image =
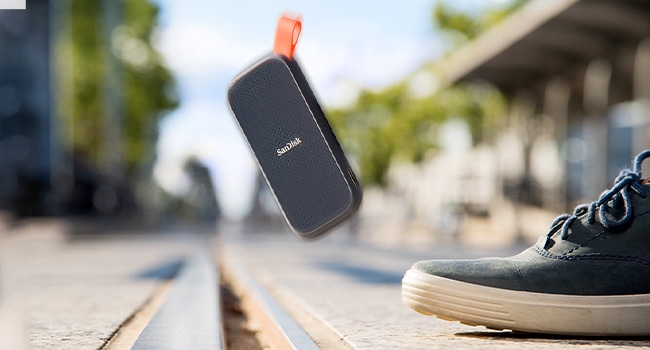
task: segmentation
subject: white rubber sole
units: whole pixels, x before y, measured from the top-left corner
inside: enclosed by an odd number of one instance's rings
[[[416,270],[408,270],[402,281],[402,303],[418,312],[427,315],[434,315],[444,320],[455,321],[474,326],[484,326],[490,329],[552,334],[592,336],[631,336],[650,335],[650,294],[611,296],[582,296],[549,294],[515,291],[489,287],[462,282],[431,275]]]

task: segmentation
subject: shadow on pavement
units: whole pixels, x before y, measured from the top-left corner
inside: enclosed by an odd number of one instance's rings
[[[529,333],[506,331],[479,331],[475,332],[468,332],[456,333],[455,336],[488,340],[494,340],[519,342],[524,341],[528,342],[551,343],[559,343],[575,345],[586,345],[629,346],[648,347],[650,344],[650,336],[626,337],[599,337],[560,335]]]
[[[365,267],[351,265],[341,262],[325,262],[317,264],[320,267],[346,275],[354,278],[363,283],[378,284],[400,284],[404,273],[398,273]]]
[[[154,280],[171,280],[176,276],[178,272],[185,262],[183,259],[174,259],[176,260],[167,261],[160,264],[151,268],[145,270],[136,274],[135,278],[139,279]]]

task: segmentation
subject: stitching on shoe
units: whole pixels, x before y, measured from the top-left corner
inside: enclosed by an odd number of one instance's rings
[[[560,260],[565,260],[569,261],[574,260],[598,260],[621,261],[636,262],[650,267],[650,261],[646,259],[634,256],[626,256],[610,254],[588,254],[567,256],[571,253],[584,246],[596,238],[607,232],[607,230],[603,230],[575,247],[560,255],[551,253],[536,245],[533,247],[535,252],[544,257]],[[649,214],[650,209],[634,216],[636,218]]]
[[[596,254],[574,255],[570,256],[562,255],[557,255],[544,250],[537,246],[534,246],[534,251],[544,257],[549,258],[560,260],[565,260],[569,261],[576,260],[596,260],[619,261],[623,261],[639,263],[650,267],[650,261],[646,259],[634,256],[626,256],[610,254]]]
[[[562,254],[562,255],[566,255],[571,253],[581,248],[596,238],[607,232],[607,230],[603,230],[592,237],[581,243],[575,247]]]
[[[561,256],[563,256],[571,253],[581,248],[590,242],[603,234],[607,232],[606,228],[605,230],[601,231],[585,241],[579,244],[575,247],[560,255]],[[634,216],[635,219],[650,213],[650,209],[646,211],[641,213]]]

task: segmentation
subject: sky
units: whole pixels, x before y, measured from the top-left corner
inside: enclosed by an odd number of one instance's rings
[[[303,19],[302,33],[295,54],[323,107],[342,107],[351,104],[360,89],[381,89],[415,72],[424,63],[439,57],[443,52],[443,44],[435,32],[431,20],[436,0],[380,1],[318,0],[314,1],[284,0],[267,1],[259,0],[220,1],[206,0],[155,0],[161,6],[160,27],[154,42],[177,79],[181,104],[179,108],[164,118],[160,125],[154,178],[166,191],[182,195],[189,185],[182,172],[183,161],[191,157],[199,158],[210,169],[223,214],[230,219],[242,218],[249,208],[257,167],[227,105],[226,92],[230,81],[240,72],[271,51],[277,19],[284,12],[301,14]],[[490,2],[477,0],[458,0],[453,2],[455,8],[473,11]]]

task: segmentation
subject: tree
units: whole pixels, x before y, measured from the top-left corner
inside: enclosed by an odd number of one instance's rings
[[[122,8],[121,25],[112,31],[111,50],[120,63],[123,111],[122,122],[122,147],[127,179],[134,175],[140,162],[145,159],[147,147],[153,147],[149,129],[159,120],[164,111],[175,108],[178,103],[175,96],[175,83],[172,75],[164,65],[161,56],[152,45],[152,37],[156,32],[159,7],[146,0],[129,0],[120,2]],[[64,140],[76,153],[82,155],[97,168],[106,141],[102,132],[104,114],[102,89],[106,76],[106,46],[102,41],[102,1],[71,0],[71,36],[72,72],[64,72],[71,75],[73,100],[70,113],[65,119],[73,131],[69,140]]]
[[[434,94],[423,98],[414,96],[409,90],[406,83],[402,82],[379,92],[363,91],[355,105],[347,109],[328,111],[328,118],[343,146],[359,165],[363,182],[372,185],[386,185],[386,173],[392,161],[396,159],[402,159],[418,163],[426,158],[427,153],[438,148],[438,131],[441,124],[450,118],[463,117],[471,128],[474,143],[484,140],[484,131],[494,125],[505,112],[505,101],[498,91],[487,84],[471,85],[459,85],[440,90]]]
[[[441,34],[451,45],[452,50],[474,39],[489,28],[497,24],[525,4],[529,0],[512,0],[502,7],[492,8],[473,16],[469,14],[458,11],[444,2],[439,2],[434,9],[433,14],[433,22]]]
[[[382,186],[386,185],[386,174],[391,163],[398,158],[416,162],[422,161],[428,153],[438,148],[438,130],[442,123],[451,118],[463,118],[469,125],[474,143],[479,143],[488,137],[485,130],[492,130],[506,111],[506,100],[497,89],[485,83],[462,83],[443,88],[424,97],[414,95],[409,88],[410,76],[378,92],[362,91],[354,105],[348,108],[328,111],[328,118],[342,145],[360,167],[361,177],[365,184]],[[504,7],[473,16],[456,11],[441,2],[434,9],[434,20],[439,31],[455,48],[473,39],[523,5],[528,0],[514,0]],[[435,76],[436,62],[423,65],[419,71]]]

